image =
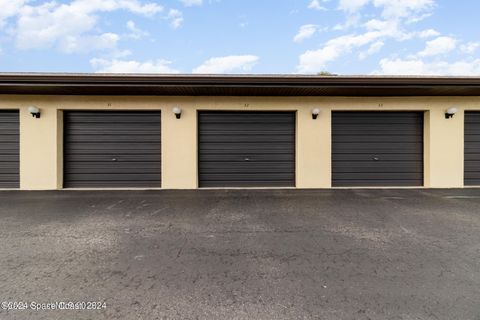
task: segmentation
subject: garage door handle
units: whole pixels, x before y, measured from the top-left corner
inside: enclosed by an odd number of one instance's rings
[[[117,158],[112,158],[111,161],[116,162],[117,160]]]
[[[250,162],[250,158],[246,157],[244,160],[248,162],[249,160]]]
[[[377,157],[373,157],[374,162],[375,161],[379,161],[380,159]]]

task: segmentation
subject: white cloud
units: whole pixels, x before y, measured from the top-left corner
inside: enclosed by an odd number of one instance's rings
[[[429,15],[428,11],[434,8],[434,0],[340,0],[338,8],[350,14],[358,13],[362,8],[371,3],[376,7],[382,9],[382,16],[387,19],[398,18],[406,18],[412,22],[419,21]]]
[[[339,3],[339,9],[350,13],[353,13],[357,11],[363,7],[371,1],[369,0],[340,0]]]
[[[426,38],[439,35],[436,31],[432,29],[421,32],[407,32],[405,27],[415,19],[418,20],[425,15],[430,13],[434,6],[434,0],[340,0],[338,8],[346,13],[346,19],[345,23],[336,25],[333,29],[338,31],[345,30],[353,26],[357,27],[355,33],[343,35],[329,40],[319,49],[309,50],[300,55],[297,68],[297,72],[302,73],[313,73],[318,72],[327,68],[328,64],[338,59],[343,55],[355,53],[358,57],[361,60],[379,51],[385,44],[387,40],[403,41],[415,38]],[[363,23],[361,21],[365,18],[360,11],[367,5],[372,5],[380,11],[379,16],[377,17],[368,16],[369,20]],[[362,28],[366,30],[362,33],[357,31]],[[357,54],[356,50],[361,50]]]
[[[204,0],[180,0],[180,2],[182,2],[184,6],[188,7],[193,6],[198,6],[202,5],[203,1]]]
[[[117,44],[120,38],[117,34],[111,33],[105,33],[100,35],[76,37],[74,36],[66,36],[60,44],[60,48],[62,52],[69,53],[76,53],[89,52],[95,50],[114,50],[117,46]]]
[[[425,47],[422,51],[417,54],[422,57],[439,55],[448,53],[455,49],[457,44],[457,40],[453,38],[445,36],[443,36],[427,42]]]
[[[461,51],[466,54],[471,54],[475,53],[476,50],[480,47],[480,43],[476,42],[468,42],[468,43],[461,45],[460,48]]]
[[[231,56],[219,57],[215,57],[210,59],[206,61],[201,65],[193,70],[192,72],[198,74],[211,74],[234,73],[244,73],[250,71],[255,64],[259,61],[259,57],[252,55],[233,55]]]
[[[0,9],[1,7],[0,16],[0,28],[2,28],[5,24],[5,20],[13,16],[17,15],[26,2],[26,0],[0,0]]]
[[[136,14],[147,16],[152,16],[162,11],[163,7],[154,2],[150,3],[142,4],[142,2],[138,0],[74,0],[69,6],[80,12],[90,13],[98,11],[109,12],[119,10],[126,10]]]
[[[326,8],[321,5],[321,0],[311,0],[308,6],[309,9],[318,10],[326,10]]]
[[[151,60],[143,62],[132,60],[123,60],[115,59],[111,60],[101,59],[95,58],[90,60],[90,64],[95,68],[97,73],[158,73],[162,74],[179,73],[179,71],[174,69],[170,67],[171,62],[167,60]]]
[[[119,59],[127,57],[133,54],[132,53],[130,50],[117,50],[111,53],[111,57],[115,59]]]
[[[417,33],[419,38],[426,38],[438,36],[441,34],[439,32],[433,29],[426,29],[428,30],[424,30]]]
[[[180,11],[176,9],[170,9],[170,10],[167,17],[170,21],[170,25],[175,29],[180,28],[183,23],[183,13]]]
[[[129,20],[126,25],[128,30],[131,32],[128,34],[127,35],[128,38],[136,39],[137,40],[142,38],[146,36],[148,36],[148,32],[142,31],[144,30],[139,29],[133,21]]]
[[[293,41],[298,43],[309,38],[313,36],[317,30],[318,26],[312,24],[308,24],[306,25],[301,26],[298,32],[294,37]]]
[[[404,32],[402,29],[399,21],[393,20],[383,20],[373,19],[366,22],[364,26],[370,32],[374,31],[379,32],[382,36],[394,38],[395,39],[401,41],[412,37],[414,35]]]
[[[384,44],[384,42],[382,41],[378,41],[370,45],[370,47],[365,51],[360,53],[359,55],[359,59],[362,60],[363,60],[372,55],[378,52],[383,48]]]
[[[309,50],[300,56],[300,62],[296,70],[301,73],[314,73],[325,69],[328,63],[335,60],[341,56],[341,55],[352,51],[352,49],[364,46],[379,40],[386,35],[384,32],[376,31],[370,31],[360,35],[348,35],[335,38],[327,42],[323,48],[316,50]]]
[[[385,18],[398,18],[417,19],[416,21],[420,21],[419,17],[426,17],[424,14],[434,8],[434,0],[373,0],[373,4],[377,7],[383,8],[382,16]],[[412,22],[415,22],[413,19]]]
[[[117,42],[118,38],[112,36],[112,33],[95,34],[98,18],[97,13],[124,10],[146,16],[151,16],[162,11],[162,7],[154,3],[143,4],[136,0],[75,0],[68,4],[53,2],[44,3],[36,6],[24,5],[18,12],[18,20],[13,32],[16,40],[17,47],[21,49],[48,48],[55,47],[69,53],[75,52],[75,48],[84,51],[86,50],[79,45],[84,44],[89,45],[88,51],[106,49],[111,47],[112,42]],[[101,44],[102,38],[108,44]]]
[[[442,61],[426,62],[420,59],[414,58],[412,59],[382,59],[380,62],[381,71],[376,71],[375,74],[394,75],[465,75],[478,76],[480,73],[480,58],[472,61],[460,61],[452,62]]]

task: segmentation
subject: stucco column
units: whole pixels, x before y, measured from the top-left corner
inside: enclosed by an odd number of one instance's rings
[[[197,188],[197,111],[193,108],[183,105],[179,105],[182,109],[181,119],[177,119],[169,108],[162,110],[162,188],[169,189],[192,189]]]
[[[425,113],[425,186],[432,188],[452,188],[463,187],[464,165],[464,113],[461,109],[453,118],[445,119],[445,112],[446,108],[436,107]]]
[[[28,111],[28,107],[24,106],[20,108],[20,188],[26,190],[51,190],[61,188],[61,159],[62,146],[61,135],[61,112],[56,109],[36,105],[40,108],[41,116],[39,119],[33,117]]]
[[[331,110],[324,108],[320,108],[321,112],[316,120],[312,120],[311,107],[307,106],[299,109],[297,113],[297,155],[296,169],[297,175],[297,188],[331,188]]]

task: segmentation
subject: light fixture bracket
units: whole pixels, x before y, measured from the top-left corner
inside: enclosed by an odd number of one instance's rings
[[[32,117],[36,118],[40,118],[41,113],[40,112],[39,108],[38,108],[34,106],[30,106],[28,109],[28,110],[32,116]]]
[[[174,107],[172,110],[175,115],[176,119],[181,119],[182,109],[179,107]]]
[[[448,119],[453,118],[454,114],[445,113],[445,119]]]
[[[454,116],[458,111],[459,110],[455,107],[450,107],[452,108],[447,109],[445,113],[445,118],[448,119],[453,118]]]

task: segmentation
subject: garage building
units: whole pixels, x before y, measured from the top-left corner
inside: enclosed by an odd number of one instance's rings
[[[85,74],[0,74],[0,189],[42,190],[108,188],[188,189],[205,188],[354,188],[374,187],[405,188],[456,188],[480,186],[480,77],[415,77],[263,75],[111,75]]]

